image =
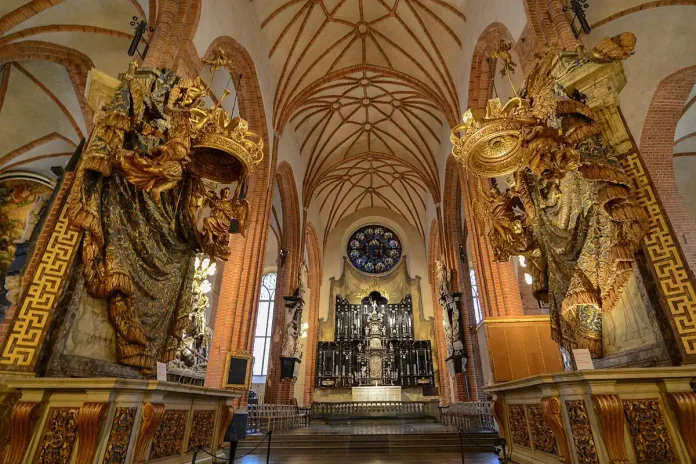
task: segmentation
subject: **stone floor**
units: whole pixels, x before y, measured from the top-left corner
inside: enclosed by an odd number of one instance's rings
[[[356,464],[356,460],[360,464],[421,464],[433,462],[440,464],[462,464],[462,456],[457,453],[438,453],[434,455],[424,450],[424,452],[403,454],[397,453],[370,455],[363,453],[356,455],[306,455],[298,455],[271,457],[268,464],[317,464],[321,463],[340,464]],[[497,464],[499,459],[492,453],[465,453],[464,464]],[[266,455],[249,455],[233,462],[244,464],[266,464]]]

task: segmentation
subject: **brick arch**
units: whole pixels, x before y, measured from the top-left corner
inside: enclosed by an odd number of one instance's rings
[[[537,44],[541,45],[546,44],[559,46],[565,50],[573,50],[578,46],[578,41],[575,37],[570,26],[569,18],[563,10],[563,3],[568,3],[560,0],[524,0],[525,9],[532,27]]]
[[[88,72],[94,65],[91,59],[86,55],[74,49],[53,43],[31,40],[6,44],[0,47],[0,66],[8,62],[25,61],[48,61],[64,66],[69,75],[88,130],[91,130],[93,118],[93,110],[88,106],[85,96],[85,91]]]
[[[448,161],[446,173],[458,170],[460,183],[465,205],[467,231],[471,241],[471,251],[478,283],[482,309],[485,316],[491,317],[523,314],[522,303],[518,285],[512,263],[504,263],[494,262],[493,252],[488,239],[472,216],[473,201],[478,195],[477,178],[466,171],[464,167],[456,164],[453,159]],[[494,70],[490,67],[487,59],[500,39],[511,40],[511,34],[505,25],[496,22],[489,25],[482,33],[474,49],[468,98],[470,108],[485,108],[487,102],[493,95]]]
[[[144,62],[147,67],[167,67],[176,71],[182,61],[190,60],[195,63],[198,57],[192,42],[200,19],[202,0],[163,0],[158,3],[157,14],[157,19],[154,25],[155,31],[150,42],[149,50]]]
[[[285,325],[284,296],[292,295],[298,286],[299,274],[299,268],[303,253],[301,248],[302,238],[300,206],[296,183],[293,170],[290,164],[284,161],[278,165],[275,176],[278,190],[281,201],[283,230],[282,236],[283,242],[280,246],[288,252],[283,266],[278,271],[278,275],[273,320],[273,332],[264,402],[269,403],[289,404],[294,396],[294,383],[288,380],[280,381],[280,359]]]
[[[223,271],[221,287],[213,333],[212,346],[205,383],[209,387],[220,387],[224,371],[224,363],[227,353],[232,350],[245,350],[251,353],[255,328],[259,294],[268,234],[273,190],[270,180],[275,178],[275,166],[277,155],[276,143],[271,147],[266,116],[262,101],[262,95],[254,63],[247,51],[234,39],[225,36],[217,39],[210,44],[205,56],[210,57],[213,50],[220,46],[234,59],[233,72],[243,76],[242,84],[237,90],[241,117],[248,121],[250,128],[260,135],[264,142],[264,159],[250,175],[247,184],[247,197],[250,203],[250,209],[246,236],[233,235],[230,240],[231,256]],[[246,405],[246,394],[237,403]]]
[[[696,5],[696,0],[658,0],[645,3],[628,8],[611,15],[591,25],[592,29],[597,28],[615,20],[633,13],[650,9],[669,6],[682,5]]]
[[[309,221],[305,227],[305,243],[308,259],[308,287],[311,292],[308,307],[304,310],[308,310],[308,315],[307,320],[309,324],[305,348],[305,361],[304,404],[306,406],[311,405],[313,400],[314,386],[314,379],[316,375],[316,352],[315,347],[318,341],[319,308],[321,285],[323,274],[321,251],[320,244],[315,226]]]
[[[645,119],[640,140],[640,150],[648,170],[680,243],[687,262],[692,271],[696,270],[696,222],[677,187],[674,174],[673,148],[676,129],[689,95],[696,82],[696,66],[691,66],[682,69],[664,78],[659,84],[654,94]]]
[[[451,379],[448,372],[446,362],[446,344],[444,336],[443,325],[443,315],[442,308],[439,303],[439,291],[437,285],[436,270],[437,268],[436,261],[442,258],[441,236],[439,223],[438,219],[433,219],[430,227],[428,251],[428,267],[429,279],[431,287],[435,325],[436,345],[438,356],[438,368],[440,384],[440,400],[442,405],[446,406],[450,404],[451,400]]]
[[[485,108],[487,101],[493,96],[493,88],[495,73],[491,71],[488,60],[495,48],[499,40],[503,39],[507,42],[514,42],[511,34],[507,27],[503,24],[495,21],[485,28],[478,40],[473,52],[468,97],[468,104],[470,108]]]
[[[475,400],[479,395],[483,386],[478,341],[474,332],[466,329],[476,325],[468,261],[461,259],[460,246],[466,247],[467,236],[463,226],[462,207],[463,197],[460,167],[451,154],[446,161],[444,194],[442,210],[444,236],[442,241],[443,251],[448,266],[452,271],[452,278],[451,287],[452,291],[462,293],[460,307],[460,315],[463,324],[466,350],[469,361],[469,366],[466,373],[470,390],[468,398],[466,392],[466,387],[463,376],[458,375],[454,380],[455,397],[457,401]],[[485,299],[479,292],[482,307]],[[485,267],[479,263],[479,268]]]

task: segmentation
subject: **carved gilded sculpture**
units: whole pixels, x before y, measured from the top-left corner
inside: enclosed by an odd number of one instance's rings
[[[633,187],[617,160],[613,148],[602,140],[600,121],[578,95],[569,96],[560,84],[555,65],[559,55],[549,50],[542,56],[515,97],[503,107],[498,99],[490,100],[485,110],[470,109],[463,117],[463,123],[452,130],[453,155],[479,179],[479,196],[473,200],[476,220],[483,225],[493,249],[496,260],[505,261],[516,255],[524,256],[530,264],[535,298],[549,303],[553,337],[564,349],[589,348],[595,358],[602,356],[601,333],[601,312],[613,309],[632,273],[634,255],[646,230],[647,215],[634,198]],[[621,39],[607,39],[601,43],[601,49],[578,58],[578,67],[590,60],[624,58],[632,52],[630,36],[621,35]],[[503,194],[494,186],[486,193],[480,179],[512,175],[515,184]]]
[[[243,197],[243,186],[248,173],[261,161],[263,144],[259,137],[249,130],[246,122],[238,118],[233,119],[218,105],[211,109],[204,108],[203,98],[209,87],[199,79],[179,78],[171,70],[151,69],[140,70],[132,63],[112,101],[103,111],[83,153],[75,184],[68,200],[68,214],[72,226],[84,232],[82,240],[82,268],[86,289],[92,297],[107,299],[109,318],[116,332],[116,355],[119,363],[139,367],[144,374],[153,373],[157,361],[166,362],[174,357],[191,308],[191,290],[194,271],[193,259],[201,250],[213,258],[227,259],[230,224],[237,218],[243,232],[249,204]],[[235,197],[229,198],[229,188],[224,187],[219,195],[210,189],[213,183],[232,184],[237,184]],[[202,220],[202,231],[198,227],[200,216],[207,212],[211,215]]]

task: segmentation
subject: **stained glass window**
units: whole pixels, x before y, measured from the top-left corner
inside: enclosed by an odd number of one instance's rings
[[[270,346],[272,323],[273,309],[274,305],[277,274],[272,272],[263,276],[260,294],[257,321],[253,351],[254,362],[253,367],[253,375],[258,376],[263,375],[267,375]]]
[[[397,234],[387,227],[378,225],[368,225],[360,228],[353,233],[348,241],[347,252],[350,261],[355,268],[363,272],[374,274],[381,274],[389,271],[397,265],[402,255],[402,244]]]

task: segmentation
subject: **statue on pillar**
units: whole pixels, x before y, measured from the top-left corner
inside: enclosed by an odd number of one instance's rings
[[[479,195],[474,201],[477,220],[487,232],[497,260],[506,261],[513,255],[523,255],[530,264],[533,291],[536,298],[549,304],[553,338],[565,349],[588,348],[594,357],[602,357],[601,328],[601,312],[613,309],[632,274],[634,257],[647,228],[647,214],[635,197],[632,183],[617,161],[613,147],[604,141],[601,121],[583,101],[582,95],[568,94],[560,83],[564,74],[575,68],[558,66],[558,54],[548,49],[527,77],[522,87],[504,107],[498,99],[490,100],[485,110],[470,110],[464,115],[463,123],[452,130],[453,155],[481,180],[514,174],[515,183],[503,194],[494,186],[486,193],[479,179]],[[578,67],[587,61],[603,59],[623,59],[632,53],[635,37],[626,33],[617,38],[604,40],[592,54],[578,58]]]
[[[300,360],[302,355],[301,350],[299,338],[304,301],[302,298],[302,292],[299,286],[291,297],[285,297],[285,328],[283,338],[283,345],[281,357],[290,358],[294,358]]]
[[[463,358],[462,370],[464,369],[467,361],[465,357],[464,348],[462,339],[459,309],[455,296],[450,290],[449,283],[451,280],[451,272],[447,267],[443,258],[436,260],[436,280],[438,287],[439,299],[439,303],[442,307],[443,313],[443,325],[447,350],[447,359],[459,358]],[[459,370],[457,365],[455,371]]]

